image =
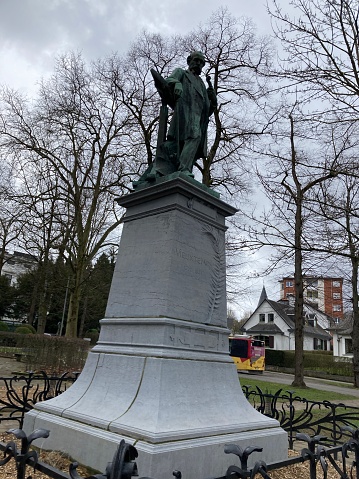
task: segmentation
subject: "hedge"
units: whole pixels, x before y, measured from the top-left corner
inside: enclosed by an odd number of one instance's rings
[[[16,348],[13,353],[21,354],[21,361],[25,363],[27,370],[36,371],[45,370],[46,372],[60,374],[64,372],[77,371],[81,371],[85,363],[90,346],[89,341],[81,339],[69,339],[64,337],[35,334],[20,334],[4,332],[0,332],[0,349],[6,350],[9,355],[9,348]]]
[[[306,370],[326,372],[333,375],[348,376],[353,376],[352,362],[342,361],[335,360],[331,351],[304,351],[304,369]],[[271,366],[289,368],[295,368],[295,351],[281,351],[266,349],[266,365]]]

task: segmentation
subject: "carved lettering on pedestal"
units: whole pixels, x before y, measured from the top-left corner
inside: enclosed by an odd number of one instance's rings
[[[177,341],[179,345],[183,347],[184,346],[190,347],[191,343],[190,345],[191,331],[188,329],[184,329],[182,328],[178,330],[177,337]]]
[[[193,334],[194,342],[193,340],[194,348],[199,349],[205,349],[206,347],[206,338],[205,331],[203,331],[196,330],[192,332],[194,333]]]
[[[225,344],[224,338],[220,334],[196,328],[190,328],[176,327],[174,332],[171,332],[168,337],[169,339],[168,343],[176,347],[197,350],[204,350],[223,351]]]
[[[211,262],[206,259],[184,251],[181,248],[175,247],[173,251],[176,256],[195,264],[204,265],[210,268],[211,266]]]

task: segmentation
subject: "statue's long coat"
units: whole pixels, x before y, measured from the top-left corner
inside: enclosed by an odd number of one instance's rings
[[[215,98],[210,100],[208,93],[211,89],[207,90],[204,83],[199,76],[195,75],[188,70],[177,68],[173,72],[166,80],[166,81],[173,92],[176,83],[180,82],[182,85],[182,94],[176,103],[172,120],[168,132],[167,139],[176,139],[181,147],[186,139],[201,137],[201,142],[194,159],[203,158],[207,155],[207,130],[209,117],[213,112],[215,104]]]

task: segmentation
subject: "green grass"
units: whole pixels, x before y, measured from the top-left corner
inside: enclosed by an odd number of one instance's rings
[[[311,388],[299,388],[284,384],[264,381],[253,378],[245,377],[241,374],[240,379],[241,386],[250,386],[255,390],[257,385],[263,393],[274,394],[280,389],[282,390],[281,395],[286,394],[286,391],[293,391],[296,395],[311,401],[318,401],[343,402],[346,400],[351,400],[355,399],[355,396],[351,395],[348,390],[348,394],[342,394],[335,392],[324,391]]]

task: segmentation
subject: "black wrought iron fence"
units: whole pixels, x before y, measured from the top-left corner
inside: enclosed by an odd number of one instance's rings
[[[276,463],[267,464],[262,460],[257,461],[252,468],[248,468],[248,457],[254,452],[262,452],[262,448],[251,446],[244,449],[234,444],[225,445],[224,453],[237,456],[234,462],[223,472],[223,476],[210,479],[239,479],[254,478],[257,474],[266,479],[271,479],[271,472],[280,469],[287,478],[286,470],[296,464],[309,463],[309,468],[303,469],[298,477],[302,479],[316,479],[320,477],[327,478],[329,467],[333,470],[337,477],[343,479],[359,479],[359,430],[350,430],[351,437],[344,445],[330,448],[326,448],[319,443],[323,439],[317,436],[311,437],[305,434],[299,435],[298,439],[306,442],[307,446],[298,455]],[[49,436],[49,431],[42,429],[36,430],[28,436],[20,429],[9,430],[21,443],[20,449],[15,441],[11,441],[6,444],[0,442],[0,449],[4,451],[4,458],[0,463],[0,468],[12,461],[16,463],[17,479],[32,479],[28,472],[28,467],[32,467],[34,471],[38,471],[53,479],[82,479],[77,472],[78,463],[69,464],[69,475],[38,460],[38,452],[31,449],[31,443],[38,438],[45,438]],[[104,473],[90,476],[86,479],[130,479],[138,475],[137,465],[135,459],[139,456],[136,448],[122,440],[114,456],[112,463],[109,463]],[[164,471],[163,475],[174,476],[178,479],[183,478],[180,470]]]
[[[60,376],[49,376],[44,372],[36,373],[30,372],[26,374],[12,377],[4,377],[0,378],[0,421],[13,421],[17,424],[19,428],[22,428],[25,413],[33,409],[35,403],[53,398],[66,390],[77,378],[80,373],[65,373]]]
[[[242,388],[246,397],[258,411],[267,416],[278,420],[281,426],[288,434],[289,448],[293,449],[298,433],[304,433],[311,436],[324,437],[322,444],[328,446],[336,446],[346,442],[350,438],[346,427],[357,429],[359,425],[359,408],[338,403],[310,401],[297,395],[292,391],[279,390],[274,394],[265,393],[258,386],[254,388],[243,384]],[[25,413],[31,410],[37,402],[53,398],[66,390],[77,378],[80,373],[66,373],[58,377],[48,376],[44,371],[37,374],[33,373],[0,379],[0,424],[4,421],[14,421],[18,427],[22,428]]]
[[[326,438],[320,441],[327,446],[335,446],[346,442],[349,437],[347,426],[356,429],[359,427],[359,407],[348,406],[343,403],[332,403],[328,401],[311,401],[297,395],[292,391],[284,391],[281,389],[274,394],[265,393],[258,387],[252,387],[243,385],[242,389],[246,397],[258,411],[267,416],[278,420],[282,428],[288,433],[289,446],[292,450],[298,433],[305,433],[314,436]]]

